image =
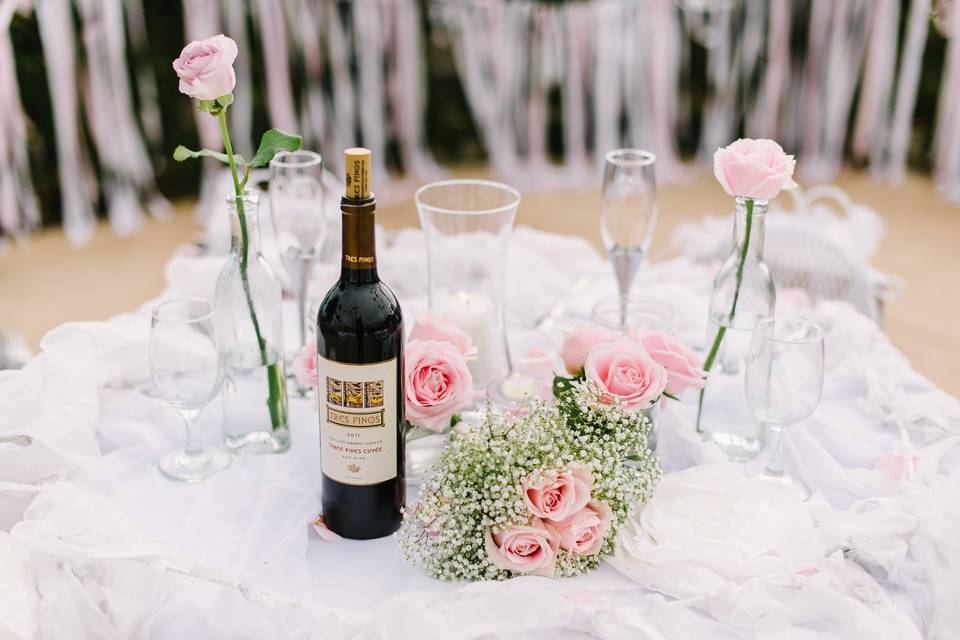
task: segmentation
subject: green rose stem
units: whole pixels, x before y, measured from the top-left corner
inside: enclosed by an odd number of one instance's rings
[[[249,239],[244,206],[242,198],[244,186],[239,177],[226,121],[226,108],[221,108],[217,116],[236,193],[236,203],[241,235],[241,250],[239,266],[241,280],[251,320],[258,344],[262,363],[268,370],[268,386],[269,390],[268,405],[273,429],[277,429],[285,423],[285,413],[282,403],[282,381],[276,363],[270,364],[266,341],[263,339],[251,294],[247,270]]]
[[[746,210],[745,236],[736,274],[735,290],[727,324],[732,324],[735,314],[741,287],[742,280],[750,239],[754,200],[750,198],[745,198]],[[703,371],[709,372],[714,362],[727,328],[725,325],[720,325],[710,350],[704,362]],[[701,388],[699,395],[697,420],[696,429],[698,433],[702,433],[700,421],[704,392]]]

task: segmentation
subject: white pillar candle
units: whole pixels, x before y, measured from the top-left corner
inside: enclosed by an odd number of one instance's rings
[[[496,372],[498,364],[498,320],[493,299],[486,294],[476,293],[456,292],[449,297],[442,306],[442,313],[455,323],[471,337],[475,353],[468,353],[468,365],[476,383],[487,383]]]

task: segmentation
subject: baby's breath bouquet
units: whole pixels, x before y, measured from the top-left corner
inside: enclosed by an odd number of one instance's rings
[[[399,535],[404,556],[436,578],[451,581],[511,578],[520,575],[573,576],[597,567],[601,558],[612,550],[617,530],[635,506],[648,500],[661,474],[656,458],[645,445],[650,423],[645,415],[630,410],[583,382],[558,379],[556,404],[537,403],[527,412],[501,414],[488,409],[481,425],[452,435],[439,463],[428,473],[417,506],[406,511]]]

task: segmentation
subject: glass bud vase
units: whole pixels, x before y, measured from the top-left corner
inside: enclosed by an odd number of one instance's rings
[[[732,250],[715,277],[710,304],[706,341],[708,351],[704,363],[708,375],[706,385],[700,395],[696,430],[713,441],[734,461],[750,460],[763,446],[763,427],[753,416],[746,399],[744,384],[744,362],[754,329],[758,321],[773,314],[775,305],[775,285],[763,257],[765,217],[768,209],[768,201],[737,197]]]
[[[259,192],[247,190],[241,199],[232,193],[227,199],[231,223],[231,248],[226,262],[219,276],[216,289],[219,328],[225,368],[223,403],[225,442],[228,449],[236,453],[251,454],[282,452],[290,447],[284,360],[281,283],[260,252]]]

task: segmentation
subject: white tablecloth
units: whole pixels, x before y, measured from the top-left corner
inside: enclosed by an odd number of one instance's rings
[[[364,542],[324,543],[309,527],[320,506],[317,418],[309,401],[291,400],[292,450],[282,455],[239,459],[226,471],[197,486],[168,481],[155,469],[158,457],[183,441],[182,423],[176,412],[149,393],[147,356],[148,315],[144,310],[102,322],[67,323],[46,335],[40,355],[20,371],[0,372],[0,638],[549,638],[960,637],[960,404],[916,373],[876,326],[841,303],[822,303],[812,312],[827,330],[828,363],[823,402],[812,418],[791,430],[786,465],[815,491],[808,503],[752,503],[755,487],[693,432],[694,405],[671,402],[659,418],[660,451],[666,475],[655,509],[666,537],[657,556],[607,563],[591,575],[561,580],[522,578],[503,583],[453,584],[436,582],[402,561],[393,538]],[[584,316],[597,297],[614,292],[608,267],[583,240],[520,229],[512,242],[509,282],[509,319],[516,339],[561,300],[566,316]],[[684,337],[701,347],[712,267],[679,260],[650,266],[642,273],[637,289],[669,298],[677,312],[677,330]],[[381,274],[398,292],[408,318],[425,304],[423,242],[417,231],[402,231],[380,247]],[[170,262],[168,293],[210,294],[221,259],[179,257]],[[729,478],[729,489],[712,502],[731,500],[721,519],[683,517],[684,495],[697,496],[697,473]],[[728,527],[730,554],[710,556],[687,525]],[[809,525],[809,538],[742,524],[762,507],[774,526],[789,515]],[[203,415],[198,429],[211,444],[221,438],[219,407],[213,404]],[[769,558],[787,559],[774,571],[745,570]],[[318,292],[336,276],[333,265],[320,270]],[[571,284],[579,279],[582,293],[568,300]],[[741,552],[760,556],[730,559]],[[755,472],[759,460],[741,470]]]

